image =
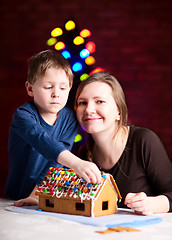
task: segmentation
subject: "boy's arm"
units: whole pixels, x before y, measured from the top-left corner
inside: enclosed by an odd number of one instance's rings
[[[85,161],[79,158],[69,151],[67,149],[59,154],[57,161],[58,163],[70,168],[74,169],[74,170],[78,175],[82,177],[88,182],[92,181],[94,183],[101,183],[101,175],[100,171],[96,165],[96,164],[93,163],[88,161]]]

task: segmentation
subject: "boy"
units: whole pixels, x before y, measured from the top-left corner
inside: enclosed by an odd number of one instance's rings
[[[68,62],[60,53],[49,50],[41,52],[31,58],[28,71],[28,78],[25,85],[28,95],[33,98],[33,101],[26,103],[18,108],[14,114],[10,129],[9,140],[9,173],[6,188],[6,195],[11,199],[20,200],[14,203],[17,206],[35,204],[39,203],[34,193],[45,175],[50,166],[57,167],[61,164],[74,169],[79,175],[83,177],[89,182],[91,177],[93,182],[101,182],[101,177],[99,171],[95,164],[81,160],[70,152],[77,132],[77,125],[78,125],[73,112],[65,106],[73,81],[73,74]]]

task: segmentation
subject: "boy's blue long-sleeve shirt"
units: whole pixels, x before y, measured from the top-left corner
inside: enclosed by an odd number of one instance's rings
[[[50,166],[56,167],[60,165],[57,162],[58,155],[65,150],[71,150],[78,128],[78,124],[73,111],[66,107],[63,108],[60,112],[58,118],[53,126],[47,124],[40,115],[37,110],[35,106],[33,101],[26,103],[18,108],[14,114],[10,128],[9,139],[9,172],[6,187],[6,194],[9,198],[17,200],[29,196],[36,184],[38,185],[41,182]]]

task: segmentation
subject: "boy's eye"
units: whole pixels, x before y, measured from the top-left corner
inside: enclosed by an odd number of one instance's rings
[[[102,100],[98,100],[97,103],[101,103],[99,104],[106,102]]]
[[[45,86],[44,89],[51,89],[53,87],[51,86]]]

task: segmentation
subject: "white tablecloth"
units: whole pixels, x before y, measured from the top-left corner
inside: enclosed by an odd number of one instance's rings
[[[102,227],[97,227],[89,225],[82,224],[75,222],[58,218],[52,216],[46,215],[28,214],[18,213],[5,210],[9,207],[10,208],[13,204],[13,202],[5,199],[0,199],[0,240],[34,240],[38,239],[42,240],[47,239],[57,240],[55,239],[61,240],[61,239],[65,240],[69,239],[70,240],[94,240],[107,239],[136,240],[134,239],[143,240],[162,240],[172,240],[172,213],[163,214],[159,214],[163,221],[160,223],[152,225],[140,227],[136,228],[142,231],[138,232],[117,232],[105,234],[96,233],[96,230],[102,230]]]

